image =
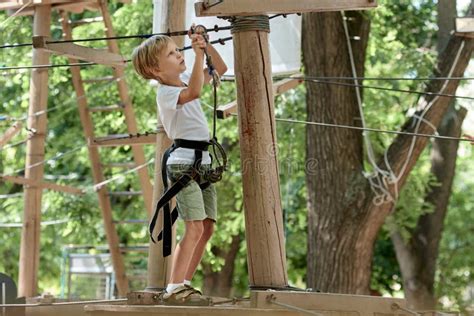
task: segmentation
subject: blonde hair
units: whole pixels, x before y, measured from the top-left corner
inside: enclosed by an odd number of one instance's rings
[[[143,42],[137,47],[133,51],[132,55],[132,59],[133,65],[137,73],[145,79],[156,79],[156,73],[152,72],[158,68],[159,55],[167,46],[173,40],[169,37],[164,35],[156,35],[149,38]]]

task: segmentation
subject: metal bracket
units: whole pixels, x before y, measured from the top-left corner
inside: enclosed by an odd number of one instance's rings
[[[225,0],[204,0],[203,3],[204,8],[207,9],[208,9],[223,2]]]

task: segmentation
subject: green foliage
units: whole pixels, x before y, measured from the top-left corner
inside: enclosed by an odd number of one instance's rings
[[[436,275],[436,289],[437,297],[441,298],[441,303],[446,306],[450,306],[463,310],[468,307],[472,307],[474,298],[472,294],[472,287],[474,280],[474,258],[472,250],[474,247],[474,197],[472,193],[474,190],[474,180],[472,176],[474,173],[474,167],[472,163],[473,148],[468,144],[461,144],[457,164],[457,172],[454,180],[453,191],[450,201],[442,239],[440,247],[440,254],[438,258],[438,269]]]
[[[367,13],[373,21],[366,63],[366,77],[429,77],[436,62],[435,43],[435,0],[399,1],[380,0],[378,9]],[[40,291],[49,290],[58,294],[63,247],[69,244],[92,245],[96,246],[106,243],[98,201],[94,192],[90,191],[84,196],[71,196],[45,190],[43,197],[42,221],[65,220],[62,224],[43,227],[41,238]],[[306,241],[307,237],[306,200],[305,126],[280,122],[276,125],[277,133],[282,205],[284,212],[288,272],[290,284],[304,288],[306,281]],[[46,180],[78,187],[90,187],[92,183],[90,166],[69,71],[65,68],[49,69],[48,125],[46,157],[53,157],[58,153],[82,146],[72,154],[45,165]],[[458,163],[460,170],[456,179],[441,250],[437,292],[440,297],[447,297],[461,308],[466,305],[462,297],[464,289],[474,277],[471,232],[473,202],[471,194],[474,184],[468,175],[473,173],[468,154]],[[244,235],[244,215],[242,199],[240,157],[237,121],[236,117],[218,122],[217,135],[228,151],[230,167],[222,182],[217,185],[219,215],[217,228],[210,245],[228,250],[233,235],[243,236],[235,263],[233,295],[246,295],[248,288],[246,246]],[[425,152],[400,194],[396,210],[376,243],[373,265],[372,288],[384,294],[396,294],[400,289],[400,274],[389,238],[390,229],[401,229],[406,239],[420,215],[431,210],[421,199],[432,180],[429,175],[429,161]],[[398,130],[406,119],[406,113],[417,103],[419,95],[364,89],[364,113],[368,127]],[[24,117],[28,109],[29,71],[7,72],[0,77],[0,114],[18,118]],[[144,34],[152,32],[152,5],[150,1],[137,1],[125,6],[114,2],[110,3],[115,31],[119,35]],[[156,112],[155,89],[137,76],[129,65],[125,72],[140,131],[156,129]],[[0,228],[0,270],[17,279],[21,228]],[[305,88],[301,86],[276,98],[275,113],[277,117],[305,120]],[[0,34],[0,43],[28,42],[31,38],[32,17],[16,17],[8,22]],[[113,198],[114,219],[145,218],[145,212],[142,198]],[[114,84],[86,84],[89,106],[109,105],[118,102],[118,93]],[[0,173],[9,173],[25,167],[25,145],[0,151]],[[125,132],[124,119],[112,113],[93,114],[97,135]],[[23,198],[0,199],[1,222],[22,222]],[[120,242],[127,245],[148,243],[146,225],[129,225],[119,227]],[[31,63],[31,47],[0,50],[0,65],[27,65]],[[420,81],[367,81],[363,84],[401,89],[424,90],[424,83]],[[74,38],[104,36],[102,23],[94,23],[74,28]],[[130,158],[130,147],[101,150],[101,157],[104,161],[121,162]],[[395,136],[371,132],[370,136],[377,155],[381,156]],[[139,185],[135,175],[127,175],[123,180],[109,185],[109,191],[139,190]],[[235,87],[233,83],[223,83],[219,90],[219,105],[235,100]],[[86,79],[112,75],[109,67],[95,66],[84,68],[81,72]],[[224,260],[211,252],[210,246],[203,262],[211,265],[214,271],[220,271]],[[212,90],[206,86],[201,101],[210,122],[213,111],[207,106],[212,104]],[[128,57],[140,39],[119,40],[121,54]],[[146,256],[132,256],[128,261],[134,269],[146,269]],[[22,186],[0,183],[0,194],[22,193]],[[70,15],[70,19],[75,20],[97,16],[96,11]],[[59,38],[61,34],[59,23],[54,22],[52,37]],[[154,146],[145,146],[146,157],[154,157]],[[67,63],[65,58],[52,56],[51,63]],[[18,142],[28,136],[24,129],[12,142]],[[0,135],[12,122],[0,121]],[[119,174],[121,169],[107,170],[106,178]],[[106,42],[90,42],[90,47],[104,47]],[[5,12],[0,12],[0,22],[6,18]],[[195,279],[202,282],[200,271]],[[150,174],[156,171],[150,168]]]

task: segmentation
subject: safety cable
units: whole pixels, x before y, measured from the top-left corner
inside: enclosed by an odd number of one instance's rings
[[[354,87],[368,89],[381,90],[386,91],[399,92],[411,94],[426,95],[432,96],[451,97],[459,99],[474,100],[474,97],[462,96],[451,94],[439,92],[433,92],[413,90],[404,89],[388,88],[377,86],[347,83],[338,82],[323,80],[312,79],[312,76],[283,76],[279,78],[296,79],[309,82],[313,82],[317,84],[324,84],[341,86]]]
[[[83,66],[102,65],[94,62],[82,62],[80,63],[55,64],[36,65],[26,66],[10,66],[0,67],[0,70],[11,70],[32,69],[56,68],[61,67],[79,67]],[[222,45],[223,45],[228,41],[232,39],[232,36],[229,37],[221,38],[209,42],[212,44],[216,44],[218,43]],[[187,50],[193,48],[190,46],[186,46],[180,49],[180,51],[182,51]],[[131,62],[131,59],[122,60],[124,64]]]
[[[163,32],[159,33],[143,34],[126,35],[120,36],[107,37],[85,38],[79,39],[63,40],[47,41],[46,44],[70,43],[79,42],[87,42],[107,40],[117,40],[139,38],[145,39],[154,36],[164,35],[172,37],[179,36],[184,36],[188,35],[189,30],[181,30],[183,31]],[[206,28],[206,32],[216,32],[216,33],[220,31],[231,30],[233,26],[221,26],[215,25],[211,28]],[[13,44],[8,44],[0,45],[0,49],[11,48],[24,47],[33,45],[33,43],[17,43]],[[268,18],[273,19],[280,16],[286,18],[288,14],[276,14]],[[23,8],[19,9],[22,10]]]
[[[160,33],[142,34],[128,35],[108,37],[83,38],[79,39],[64,40],[46,41],[46,44],[56,44],[67,43],[84,42],[88,42],[108,40],[116,40],[127,39],[140,38],[145,39],[154,36],[158,36],[163,35],[172,37],[177,36],[183,36],[187,35],[189,31],[185,30],[186,31],[164,32]],[[32,46],[34,43],[16,43],[14,44],[9,44],[1,45],[0,49],[9,48],[15,48],[19,47]],[[229,30],[233,27],[227,26],[220,27],[216,25],[212,28],[206,28],[206,32],[216,32],[220,31]]]

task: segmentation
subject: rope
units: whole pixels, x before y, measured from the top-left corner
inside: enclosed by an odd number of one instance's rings
[[[380,174],[383,178],[391,175],[383,170],[379,168],[375,160],[375,154],[372,146],[371,141],[367,133],[362,133],[363,137],[367,150],[367,154],[368,160],[370,164],[375,171],[375,173],[365,173],[364,171],[364,176],[368,179],[376,178]],[[347,23],[347,19],[343,10],[341,14],[346,41],[349,54],[352,76],[357,79],[357,71],[355,65],[355,59],[353,54],[351,42]],[[358,80],[354,78],[354,84],[356,95],[361,121],[362,127],[365,128],[366,126],[365,118],[363,109],[361,93],[360,92],[360,86]],[[375,185],[372,181],[368,181],[373,189],[379,189],[385,194],[391,195],[387,187],[376,184]]]
[[[129,170],[123,172],[109,179],[96,184],[91,187],[94,191],[96,191],[100,190],[103,186],[107,184],[124,178],[124,176],[128,174],[139,170],[149,165],[154,162],[154,159],[150,159],[149,161],[141,165]],[[87,190],[86,188],[85,191]]]
[[[179,36],[184,36],[188,34],[188,30],[184,30],[182,31],[168,32],[145,34],[139,34],[119,36],[107,37],[84,38],[78,39],[64,40],[46,41],[46,44],[72,43],[79,42],[88,42],[108,40],[116,40],[127,39],[140,38],[145,39],[154,36],[158,36],[163,35],[172,37]],[[34,43],[16,43],[14,44],[9,44],[1,45],[0,49],[9,48],[23,47],[30,46]],[[216,25],[212,28],[206,28],[206,32],[216,32],[220,31],[229,30],[233,27],[227,26],[220,27]]]
[[[375,86],[358,84],[343,83],[339,82],[330,81],[314,79],[310,76],[286,76],[281,78],[293,79],[304,80],[302,81],[313,82],[319,84],[323,84],[343,86],[370,89],[388,91],[399,92],[413,94],[433,96],[451,97],[455,98],[460,99],[474,100],[474,97],[454,95],[454,94],[441,93],[422,91],[403,89],[388,88],[379,86]]]
[[[429,81],[434,80],[432,81],[439,80],[474,80],[474,77],[416,77],[412,78],[406,77],[333,77],[311,76],[305,76],[306,78],[310,78],[314,80],[359,80],[382,81]],[[288,78],[288,76],[281,76],[277,75],[272,78],[275,79],[281,79]],[[234,80],[234,76],[224,76],[225,79],[229,79]],[[299,78],[297,76],[294,77]]]
[[[9,194],[0,195],[0,199],[6,199],[22,197],[23,195],[23,193],[21,192],[17,193]]]
[[[271,294],[266,297],[266,300],[268,303],[283,307],[288,309],[291,310],[297,311],[305,314],[317,316],[324,316],[324,315],[313,311],[304,309],[296,306],[284,303],[278,302],[276,300],[277,298],[272,294]]]
[[[66,67],[76,67],[87,66],[102,65],[97,63],[91,62],[83,62],[79,63],[54,64],[33,65],[29,66],[10,66],[0,67],[0,70],[5,70],[9,71],[12,70],[35,69],[55,68]],[[228,37],[222,38],[209,42],[212,44],[218,44],[225,45],[225,41],[226,42],[232,39],[232,36]],[[192,48],[191,46],[186,46],[179,50],[182,51],[188,50]],[[131,62],[131,59],[123,60],[124,64]]]
[[[4,115],[0,116],[1,120],[8,121],[22,121],[26,120],[31,117],[37,117],[45,114],[65,107],[69,104],[72,104],[84,98],[92,96],[108,87],[110,85],[123,79],[124,75],[104,84],[98,88],[94,90],[90,96],[85,94],[79,97],[76,97],[76,93],[73,93],[70,98],[60,105],[36,112],[32,114],[26,115],[20,118],[11,117]],[[68,110],[61,112],[60,117],[76,107],[72,105]],[[20,143],[25,143],[28,139],[26,139]],[[7,149],[6,145],[3,149]],[[12,145],[8,148],[13,147]]]
[[[56,225],[66,223],[70,221],[69,219],[63,219],[61,220],[47,221],[41,222],[41,226],[45,226]],[[21,228],[23,227],[23,223],[0,223],[0,228]]]
[[[145,34],[140,34],[119,36],[107,37],[87,38],[67,40],[47,41],[46,44],[57,43],[63,43],[86,42],[94,41],[111,40],[116,40],[138,38],[147,38],[158,35],[164,35],[172,37],[179,36],[185,36],[188,34],[188,30],[184,30],[182,31],[168,32]],[[14,48],[21,47],[32,46],[33,43],[16,43],[14,44],[5,44],[0,46],[0,49],[9,48]],[[215,32],[227,30],[231,30],[233,26],[226,26],[220,27],[215,24],[213,28],[206,28],[206,32]],[[14,14],[0,24],[0,27],[10,19],[16,15],[27,6],[32,3],[33,0],[31,0],[21,8]],[[267,18],[270,20],[280,16],[286,18],[288,14],[277,14]],[[300,16],[302,14],[296,13]]]
[[[352,125],[334,124],[321,122],[317,122],[300,120],[289,118],[280,118],[276,117],[275,120],[278,121],[283,122],[300,124],[309,125],[313,125],[325,127],[338,128],[357,130],[372,132],[384,133],[400,135],[433,138],[444,140],[446,140],[472,142],[472,140],[468,138],[462,138],[447,136],[442,136],[437,133],[433,134],[426,134],[407,132],[390,130],[386,130],[366,127],[350,126]],[[205,102],[201,101],[207,108],[213,109],[213,107]],[[236,117],[239,115],[234,113],[229,114]]]
[[[51,158],[41,161],[29,166],[22,169],[18,169],[8,174],[4,174],[0,175],[0,177],[9,176],[11,176],[17,173],[22,172],[27,170],[44,164],[47,162],[55,161],[61,158],[71,154],[81,149],[82,148],[87,146],[88,145],[84,144],[66,152],[58,154],[55,156]]]
[[[259,31],[270,32],[269,16],[265,15],[257,15],[255,16],[237,16],[230,18],[231,25],[232,27],[231,32],[232,34],[237,32],[248,31]]]

